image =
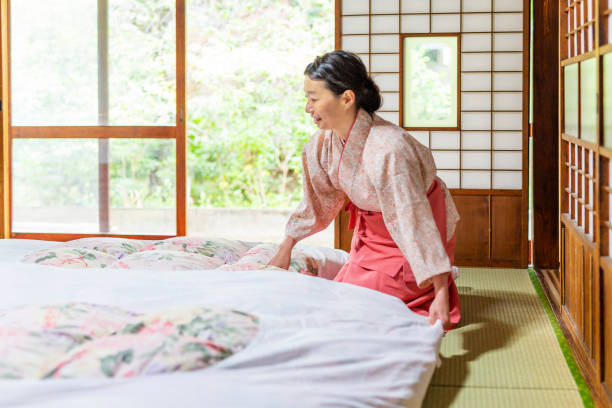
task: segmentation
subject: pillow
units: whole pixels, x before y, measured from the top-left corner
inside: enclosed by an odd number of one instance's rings
[[[234,265],[226,265],[220,268],[223,270],[238,270],[261,269],[265,268],[270,269],[279,269],[281,268],[269,267],[266,266],[278,250],[279,245],[271,243],[262,243],[250,248]],[[318,260],[303,253],[300,249],[294,248],[292,252],[290,265],[288,270],[318,277],[320,268]]]
[[[116,262],[117,258],[111,255],[91,249],[66,247],[59,246],[27,254],[22,260],[23,262],[30,263],[68,268],[104,268]]]
[[[120,259],[127,255],[129,255],[138,251],[145,247],[150,241],[146,240],[138,240],[121,238],[107,237],[92,237],[88,238],[83,238],[65,242],[56,247],[65,247],[90,249],[105,253]]]
[[[121,259],[110,265],[111,268],[134,269],[163,270],[215,269],[224,263],[223,261],[217,258],[201,255],[197,253],[175,251],[171,250],[155,250],[147,250],[129,255]]]
[[[178,251],[198,254],[219,259],[223,264],[235,262],[253,245],[242,241],[218,238],[210,239],[206,238],[184,237],[176,237],[163,240],[151,242],[139,251],[158,250]]]
[[[244,253],[236,263],[237,264],[249,264],[260,265],[265,266],[276,253],[278,250],[278,245],[271,243],[261,243],[254,246]]]
[[[333,280],[343,266],[348,260],[349,254],[344,250],[325,247],[301,244],[297,244],[294,249],[294,251],[298,251],[304,257],[311,260],[317,265],[318,271],[318,276],[326,279]]]

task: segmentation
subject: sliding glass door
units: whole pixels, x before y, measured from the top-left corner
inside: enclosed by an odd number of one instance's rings
[[[184,0],[109,0],[57,1],[30,0],[9,2],[9,104],[11,155],[11,235],[24,237],[43,234],[175,235],[184,232],[184,209],[185,184],[184,89]]]
[[[148,238],[181,235],[217,236],[254,241],[278,241],[283,238],[285,221],[302,196],[301,150],[316,128],[304,110],[303,69],[314,57],[333,48],[333,0],[298,0],[286,3],[273,0],[90,0],[72,1],[14,0],[5,2],[3,35],[9,38],[3,54],[7,70],[2,84],[9,89],[3,102],[8,110],[8,141],[10,145],[10,232],[12,237],[63,240],[92,235],[128,236]],[[333,226],[308,242],[332,246],[334,237]]]

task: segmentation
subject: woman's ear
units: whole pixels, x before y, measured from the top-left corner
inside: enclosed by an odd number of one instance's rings
[[[341,98],[344,103],[345,103],[345,107],[349,108],[353,106],[355,103],[355,93],[351,90],[350,89],[344,91]]]

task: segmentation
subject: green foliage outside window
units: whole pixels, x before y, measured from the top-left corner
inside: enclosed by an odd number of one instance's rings
[[[187,0],[187,133],[188,205],[192,207],[294,207],[301,197],[301,150],[316,128],[304,110],[303,69],[314,57],[333,48],[333,10],[331,0]],[[168,61],[174,57],[174,0],[109,0],[109,102],[109,124],[114,125],[161,125],[173,123],[175,73]],[[17,112],[24,124],[55,125],[96,124],[97,110],[89,102],[96,98],[95,67],[96,38],[70,31],[92,23],[93,19],[60,27],[49,18],[50,9],[42,13],[21,14],[33,24],[29,27],[49,26],[66,31],[57,43],[40,45],[33,36],[19,36],[23,59],[13,61],[12,72],[23,71],[24,96]],[[162,143],[158,140],[115,140],[111,141],[110,185],[111,207],[175,207],[175,142]],[[14,175],[16,189],[14,199],[21,206],[98,206],[92,163],[98,159],[94,149],[86,158],[76,152],[66,152],[62,173],[80,175],[88,184],[71,188],[48,171],[42,156],[39,163],[28,162],[29,154],[24,150],[15,160],[14,166],[24,171]],[[60,53],[70,49],[71,60],[55,60],[52,67],[41,55]],[[66,96],[66,85],[54,94],[54,83],[66,84],[66,71],[71,73],[70,96]],[[75,37],[80,48],[89,50],[82,56],[66,41]],[[56,8],[69,10],[70,0],[57,0]],[[57,185],[57,189],[50,188],[41,196],[39,185]],[[49,113],[41,123],[35,123],[41,112]],[[139,48],[130,47],[129,38],[138,40]],[[32,141],[32,151],[39,151],[43,147]],[[95,1],[88,1],[89,6],[95,7]]]

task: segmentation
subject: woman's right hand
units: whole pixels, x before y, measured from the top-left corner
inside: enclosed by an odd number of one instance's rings
[[[290,237],[286,237],[280,245],[277,252],[271,259],[266,266],[273,266],[281,268],[285,270],[289,268],[291,259],[291,252],[297,241]]]

